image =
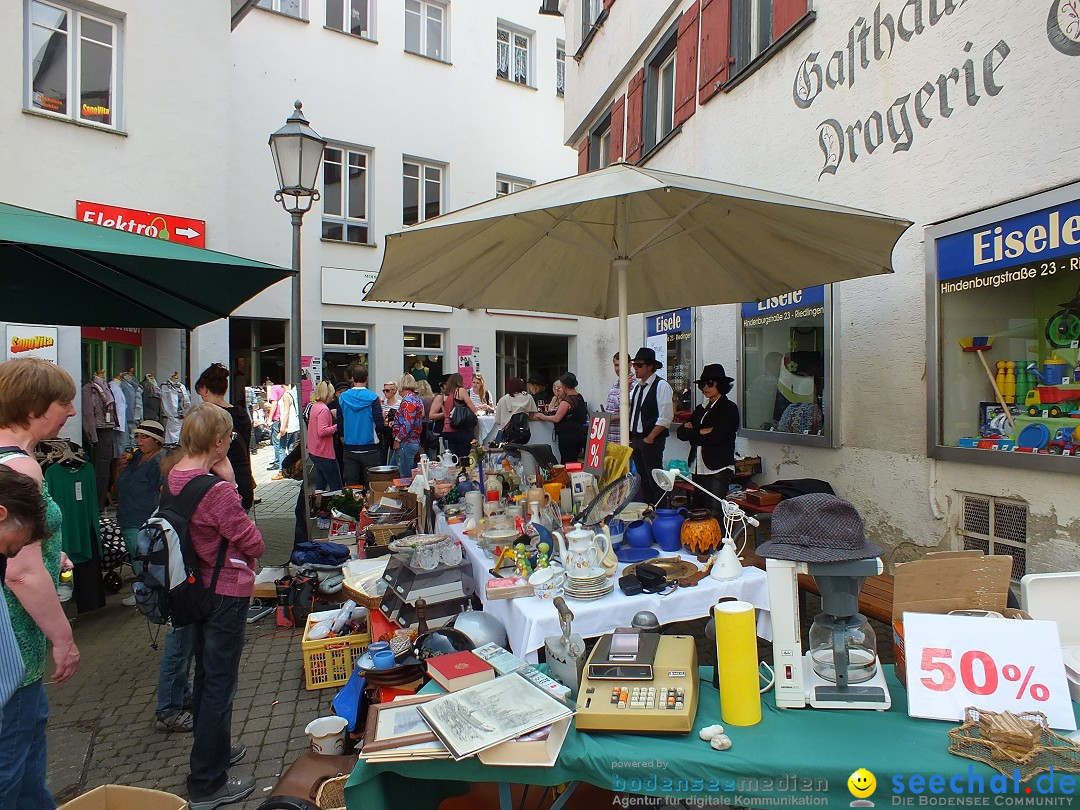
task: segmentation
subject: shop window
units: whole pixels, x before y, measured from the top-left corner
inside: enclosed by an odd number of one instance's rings
[[[556,44],[556,92],[558,96],[563,97],[565,88],[565,44],[562,40],[558,40]]]
[[[741,318],[740,409],[743,433],[755,438],[772,438],[789,443],[802,443],[836,446],[834,433],[836,421],[831,351],[833,346],[831,298],[825,287],[817,286],[742,305]]]
[[[412,225],[437,216],[442,212],[443,192],[443,167],[435,164],[407,160],[403,162],[403,225]]]
[[[368,367],[370,354],[369,337],[369,330],[364,327],[323,324],[323,341],[322,378],[334,383],[349,381],[349,368],[356,363]]]
[[[322,239],[360,244],[372,244],[369,216],[370,206],[370,182],[369,175],[370,151],[333,146],[327,146],[324,151],[322,204],[323,202]]]
[[[257,7],[280,13],[284,15],[304,20],[308,20],[307,5],[307,0],[258,0]]]
[[[119,128],[121,120],[118,76],[122,59],[122,22],[97,13],[92,14],[72,5],[30,0],[25,17],[28,29],[26,40],[28,45],[25,105],[27,109],[77,121],[109,128]]]
[[[533,86],[531,60],[531,33],[505,23],[500,23],[497,27],[496,47],[497,77],[520,85]]]
[[[447,25],[448,8],[443,4],[426,0],[405,0],[405,51],[442,61],[448,61],[448,42]]]
[[[534,185],[534,181],[502,175],[497,175],[496,182],[496,198],[525,189]]]
[[[403,334],[403,365],[402,372],[412,374],[416,380],[426,380],[437,393],[445,372],[444,353],[444,333],[434,331],[405,330]]]
[[[664,368],[658,374],[667,380],[673,391],[675,420],[678,425],[689,418],[695,406],[694,381],[696,374],[695,344],[693,326],[693,313],[691,307],[677,310],[646,315],[646,346],[653,349],[656,355],[664,364]]]
[[[1080,184],[1075,184],[930,228],[927,240],[934,292],[934,310],[931,314],[932,352],[930,357],[933,428],[932,454],[937,457],[1074,470],[1078,468],[1073,456],[1080,455],[1080,302]]]
[[[370,39],[374,39],[375,0],[326,0],[326,27],[361,37]]]

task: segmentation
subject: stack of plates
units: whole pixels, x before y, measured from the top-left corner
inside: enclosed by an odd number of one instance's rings
[[[564,590],[565,595],[570,598],[581,601],[589,601],[599,599],[611,593],[615,585],[602,569],[593,569],[600,571],[596,575],[577,578],[568,578]]]

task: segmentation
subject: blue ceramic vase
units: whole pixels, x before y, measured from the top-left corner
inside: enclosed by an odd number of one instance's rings
[[[645,520],[638,520],[629,523],[625,530],[623,537],[623,542],[625,546],[636,548],[646,548],[653,544],[653,535],[652,528],[649,522]]]
[[[652,524],[652,534],[655,541],[663,551],[676,552],[682,548],[681,536],[681,529],[687,513],[685,509],[681,510],[669,509],[656,509]]]

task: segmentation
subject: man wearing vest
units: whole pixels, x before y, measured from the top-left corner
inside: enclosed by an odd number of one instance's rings
[[[657,503],[663,492],[652,479],[652,470],[663,468],[665,445],[674,414],[672,389],[667,381],[656,374],[657,370],[663,368],[663,363],[658,360],[653,349],[645,347],[638,350],[632,361],[636,382],[630,392],[629,435],[633,461],[640,479],[640,490],[643,500],[651,504]]]

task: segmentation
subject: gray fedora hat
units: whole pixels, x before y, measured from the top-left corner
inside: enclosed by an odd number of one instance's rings
[[[863,521],[853,505],[837,496],[821,493],[813,493],[781,501],[772,513],[772,530],[770,539],[756,548],[760,557],[804,562],[842,562],[879,557],[882,549],[866,539]]]

